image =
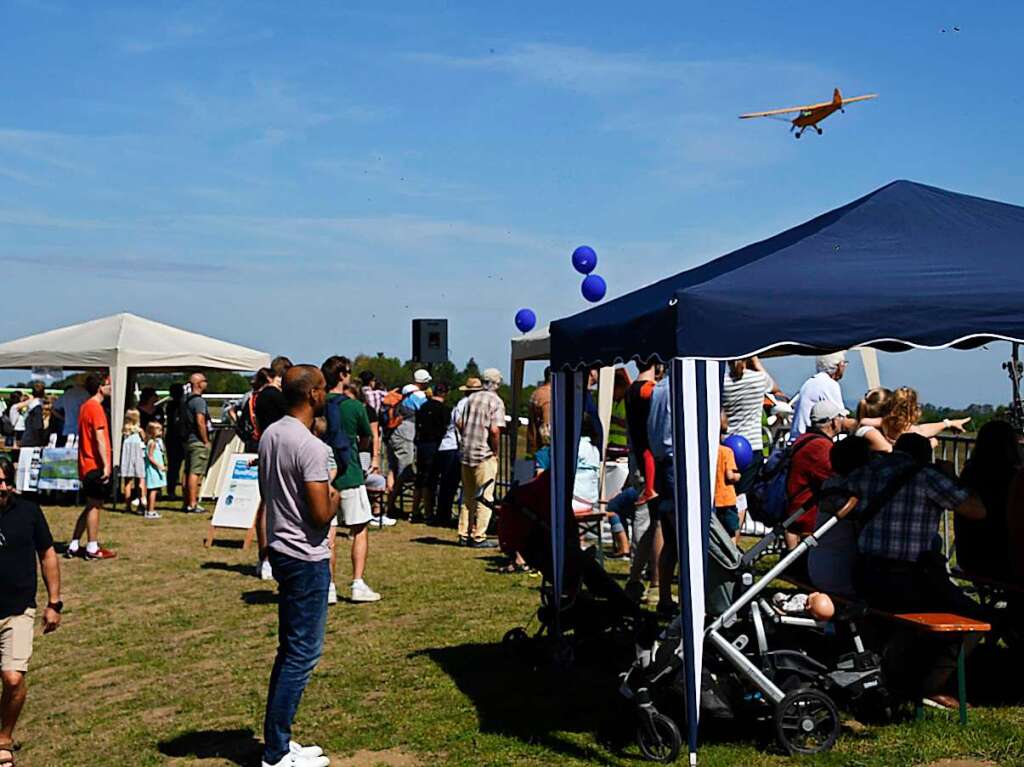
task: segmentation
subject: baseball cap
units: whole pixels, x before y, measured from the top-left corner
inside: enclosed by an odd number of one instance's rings
[[[816,370],[819,372],[824,372],[831,374],[835,372],[841,364],[847,363],[845,351],[840,351],[830,354],[816,356]]]
[[[425,369],[422,368],[415,371],[414,375],[414,379],[415,383],[420,384],[426,384],[431,382],[432,378],[429,372]]]
[[[403,396],[411,394],[415,392],[419,391],[419,387],[415,384],[408,384],[402,388],[401,393]]]
[[[502,381],[502,374],[498,369],[492,368],[485,369],[482,374],[482,380],[487,383],[500,384]]]
[[[836,417],[848,415],[849,411],[838,404],[830,400],[823,400],[814,404],[811,410],[810,417],[810,422],[814,425],[818,425],[826,423]]]

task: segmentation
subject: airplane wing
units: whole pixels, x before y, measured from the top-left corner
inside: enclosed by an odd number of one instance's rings
[[[847,104],[857,102],[878,98],[878,94],[868,94],[860,96],[849,98],[843,98],[842,102],[844,106]]]
[[[832,105],[830,101],[816,104],[801,106],[743,114],[738,117],[741,119],[745,119],[763,117],[786,114],[793,114],[824,107]]]

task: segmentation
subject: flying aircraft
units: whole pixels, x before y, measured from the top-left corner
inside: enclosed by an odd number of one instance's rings
[[[790,132],[796,131],[795,138],[800,138],[804,131],[809,127],[813,128],[820,136],[823,132],[817,124],[837,111],[845,111],[845,105],[856,102],[877,98],[877,94],[869,94],[851,98],[843,98],[838,88],[836,88],[831,101],[811,105],[749,113],[740,115],[740,119],[746,119],[762,117],[772,117],[778,119],[785,119],[778,116],[789,114],[797,114],[796,118],[786,121],[791,122]]]

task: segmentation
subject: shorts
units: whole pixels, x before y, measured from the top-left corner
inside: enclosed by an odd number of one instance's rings
[[[109,499],[111,491],[112,484],[109,477],[105,480],[103,478],[103,473],[101,469],[93,469],[81,478],[81,490],[84,496],[88,499],[103,501]]]
[[[207,472],[210,455],[210,446],[201,442],[196,441],[194,442],[189,442],[186,447],[186,459],[187,473],[192,475],[205,476]]]
[[[715,507],[715,514],[729,535],[733,537],[739,529],[739,514],[736,506],[729,506],[725,507]]]
[[[27,673],[30,659],[32,655],[34,621],[36,612],[34,608],[27,608],[23,614],[8,616],[0,619],[0,670]]]
[[[383,475],[374,473],[366,476],[364,485],[368,493],[383,493],[386,489],[386,479]]]
[[[415,455],[414,443],[407,439],[394,435],[387,442],[387,450],[388,468],[394,474],[396,481],[405,481],[411,478],[414,469]]]
[[[349,527],[366,524],[372,519],[372,513],[365,485],[361,485],[357,487],[341,490],[341,501],[338,516],[339,523]]]

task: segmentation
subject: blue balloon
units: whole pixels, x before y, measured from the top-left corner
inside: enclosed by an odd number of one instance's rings
[[[572,263],[575,270],[582,274],[587,275],[593,272],[597,265],[597,256],[595,251],[589,246],[584,245],[576,248],[572,255]]]
[[[515,314],[515,325],[522,333],[526,333],[532,330],[536,325],[537,318],[535,312],[528,308],[522,308]]]
[[[753,451],[751,445],[747,439],[741,435],[737,434],[733,434],[725,438],[721,444],[732,449],[735,457],[737,466],[740,471],[744,471],[750,466],[753,459]]]
[[[582,294],[587,301],[594,303],[601,301],[605,297],[607,290],[607,286],[605,280],[597,274],[589,274],[583,281],[581,289]]]

